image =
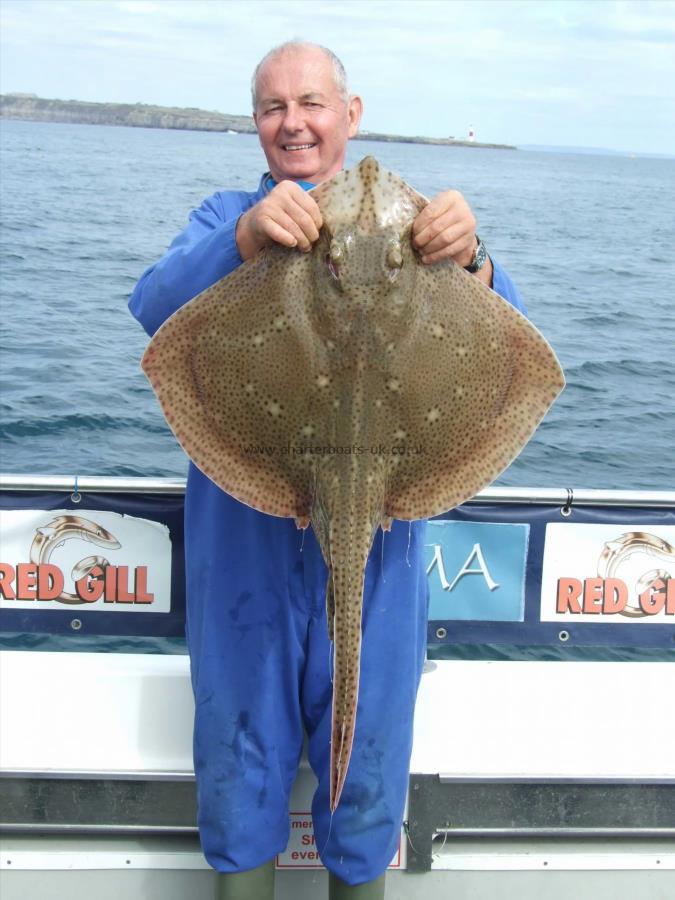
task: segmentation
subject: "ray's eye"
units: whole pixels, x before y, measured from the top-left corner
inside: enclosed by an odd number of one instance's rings
[[[337,280],[340,276],[339,267],[344,257],[344,253],[342,247],[334,240],[332,240],[330,246],[329,252],[326,256],[326,262],[332,276]]]
[[[386,263],[390,269],[400,269],[402,266],[403,260],[400,242],[392,243],[387,252]]]
[[[328,268],[331,274],[334,279],[339,280],[340,276],[339,269],[337,265],[332,261],[330,254],[326,254],[325,261]]]

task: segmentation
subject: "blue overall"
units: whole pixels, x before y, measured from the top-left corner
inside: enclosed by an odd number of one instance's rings
[[[329,760],[332,693],[325,597],[327,571],[313,531],[299,532],[292,520],[264,515],[230,498],[190,463],[185,506],[187,634],[195,701],[194,760],[198,792],[198,822],[204,854],[212,867],[225,873],[255,868],[285,849],[289,836],[288,801],[303,746],[303,732],[307,733],[309,761],[319,781],[312,806],[316,846],[326,867],[350,885],[375,880],[391,862],[398,845],[406,795],[415,701],[426,649],[427,590],[423,559],[425,522],[396,522],[388,535],[378,531],[367,566],[364,593],[360,692],[352,757],[342,797],[331,823],[329,808]],[[159,262],[144,272],[129,302],[132,312],[150,335],[179,307],[243,263],[234,240],[237,218],[270,191],[270,180],[264,175],[257,192],[219,191],[202,204]],[[503,270],[494,262],[494,289],[523,310],[517,290]]]

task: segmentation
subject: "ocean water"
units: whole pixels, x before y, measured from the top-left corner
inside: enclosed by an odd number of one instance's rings
[[[255,189],[265,160],[253,136],[4,121],[0,123],[1,252],[0,467],[3,472],[48,475],[184,475],[187,461],[166,426],[138,363],[148,340],[126,309],[129,296],[143,269],[157,259],[185,223],[189,211],[218,188]],[[566,373],[568,387],[523,453],[498,480],[505,485],[587,488],[675,489],[675,160],[362,143],[349,146],[348,165],[371,153],[428,196],[451,186],[462,191],[475,211],[482,238],[519,285],[532,319],[556,349]]]

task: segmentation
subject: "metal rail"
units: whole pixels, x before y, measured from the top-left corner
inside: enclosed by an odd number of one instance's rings
[[[606,780],[564,779],[444,780],[433,774],[410,774],[409,813],[406,829],[410,840],[408,866],[413,872],[430,869],[435,842],[460,838],[649,837],[664,839],[675,839],[675,780],[623,779]],[[0,779],[0,832],[106,833],[187,834],[196,830],[196,788],[190,772],[49,772],[5,771]]]
[[[467,503],[472,504],[503,504],[564,506],[625,507],[652,508],[675,508],[675,491],[607,490],[559,488],[491,487],[480,492]],[[181,478],[109,477],[65,475],[51,476],[0,474],[0,491],[38,492],[75,492],[179,495],[185,492],[186,480]]]
[[[675,779],[614,779],[514,778],[472,779],[411,773],[407,830],[409,839],[408,856],[408,871],[417,872],[428,871],[432,866],[432,856],[457,838],[490,839],[596,838],[655,838],[672,840],[675,836]]]
[[[42,770],[1,768],[0,773],[0,791],[2,787],[2,779],[33,779],[79,781],[120,781],[169,782],[173,783],[184,782],[195,782],[195,776],[193,771],[147,770],[72,770],[50,769]]]

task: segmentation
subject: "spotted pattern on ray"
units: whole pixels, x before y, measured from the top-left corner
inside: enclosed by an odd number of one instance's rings
[[[312,190],[325,222],[318,241],[309,255],[274,245],[184,306],[154,336],[142,362],[174,433],[194,462],[220,487],[254,508],[274,515],[294,517],[301,528],[311,522],[328,565],[327,614],[335,655],[331,760],[331,810],[337,806],[347,773],[356,722],[364,570],[376,528],[390,528],[392,518],[411,520],[435,515],[456,506],[490,483],[520,451],[564,384],[558,361],[541,334],[509,304],[452,262],[422,267],[410,243],[412,221],[428,202],[400,179],[370,158]],[[384,454],[337,453],[337,448],[383,446]],[[421,449],[416,453],[391,453],[407,444]]]

